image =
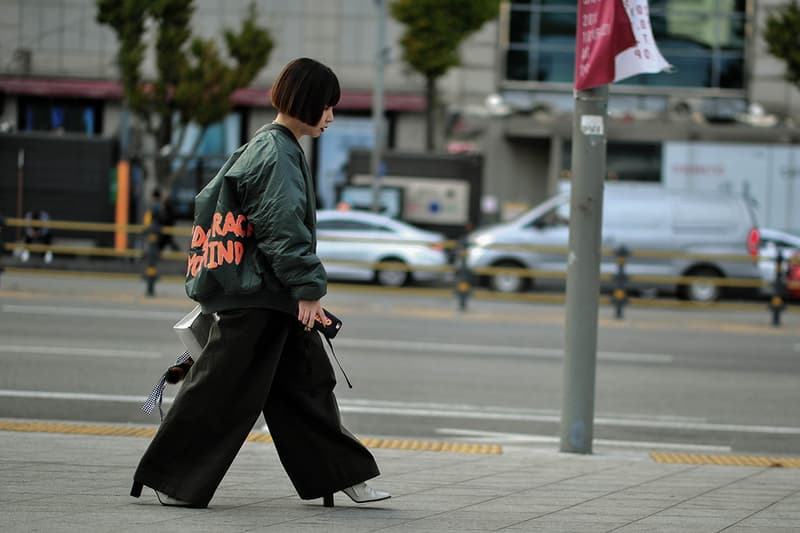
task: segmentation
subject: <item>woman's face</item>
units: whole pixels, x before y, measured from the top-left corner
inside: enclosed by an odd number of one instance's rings
[[[318,124],[314,126],[308,126],[309,129],[310,130],[304,133],[315,138],[320,136],[328,126],[334,119],[333,107],[329,107],[324,108],[322,115]]]

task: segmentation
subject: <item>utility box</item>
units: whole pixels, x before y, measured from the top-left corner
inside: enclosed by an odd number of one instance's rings
[[[443,233],[449,238],[458,238],[477,226],[480,216],[480,205],[483,164],[483,157],[475,154],[436,154],[408,152],[387,152],[383,158],[381,187],[402,191],[401,214],[400,219],[421,228]],[[367,150],[351,150],[347,173],[348,185],[360,187],[372,186],[372,152]]]

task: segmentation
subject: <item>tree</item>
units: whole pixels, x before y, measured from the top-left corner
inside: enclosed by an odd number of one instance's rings
[[[794,84],[800,88],[800,7],[797,0],[793,1],[779,8],[768,16],[765,29],[764,36],[770,54],[786,62],[786,71],[784,76],[787,81]]]
[[[157,185],[167,189],[184,170],[189,159],[196,153],[207,127],[223,119],[232,107],[231,96],[237,89],[247,86],[266,64],[274,43],[268,31],[256,25],[257,14],[254,4],[250,5],[248,15],[238,32],[228,29],[223,32],[228,55],[236,63],[233,67],[222,57],[215,40],[192,37],[190,24],[194,8],[194,0],[97,0],[97,22],[110,26],[115,31],[119,44],[117,58],[126,104],[141,121],[145,132],[153,139],[159,155],[155,168]],[[145,80],[141,71],[151,31],[155,33],[155,79]],[[178,165],[174,164],[190,123],[197,125],[201,131],[189,153],[181,158]],[[173,125],[178,126],[177,141],[173,142]]]
[[[407,27],[400,40],[403,50],[403,60],[425,78],[426,109],[426,147],[430,152],[434,147],[434,142],[436,99],[436,83],[450,68],[460,65],[459,48],[464,39],[482,27],[485,23],[498,15],[499,0],[391,0],[390,11],[393,17]]]

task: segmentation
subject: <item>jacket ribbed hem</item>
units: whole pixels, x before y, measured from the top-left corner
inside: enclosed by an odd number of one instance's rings
[[[260,292],[258,293],[231,295],[216,295],[213,297],[202,301],[198,301],[203,312],[207,314],[217,312],[238,309],[258,308],[275,310],[293,315],[297,315],[297,301],[291,297],[288,293]]]

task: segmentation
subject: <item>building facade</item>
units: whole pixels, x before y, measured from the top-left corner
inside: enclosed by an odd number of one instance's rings
[[[800,222],[783,203],[800,202],[800,155],[797,151],[800,91],[782,80],[784,64],[767,54],[762,32],[767,15],[786,0],[650,0],[651,23],[662,53],[675,68],[674,73],[638,76],[611,86],[607,129],[609,178],[659,182],[669,186],[745,189],[759,201],[759,217],[769,225],[800,231]],[[441,106],[438,146],[441,151],[476,151],[484,156],[482,192],[485,221],[507,218],[551,194],[569,173],[576,0],[513,0],[502,2],[498,17],[469,38],[461,50],[462,63],[438,82]],[[132,120],[123,113],[114,33],[96,22],[95,0],[0,0],[0,131],[41,131],[120,138],[120,143],[131,142]],[[274,116],[266,94],[281,66],[293,57],[312,56],[333,67],[342,81],[343,97],[336,111],[336,126],[306,146],[317,178],[322,205],[335,204],[337,187],[345,180],[344,167],[350,148],[370,148],[375,143],[371,112],[377,50],[376,0],[258,0],[258,22],[270,30],[276,45],[266,66],[249,88],[236,92],[234,113],[207,134],[200,148],[211,160],[232,150]],[[385,122],[389,149],[420,152],[424,147],[424,79],[402,63],[401,26],[390,18],[387,27],[388,61],[385,68]],[[196,0],[192,27],[198,36],[219,38],[225,27],[237,27],[248,12],[248,0]],[[152,58],[144,72],[153,72]]]
[[[658,182],[674,188],[726,189],[751,196],[761,224],[800,231],[800,214],[791,206],[800,204],[800,152],[797,148],[800,92],[783,80],[784,64],[767,53],[763,35],[766,18],[786,0],[649,0],[649,12],[655,40],[674,71],[667,73],[638,75],[610,86],[607,126],[608,179]],[[492,132],[485,137],[488,176],[515,176],[513,180],[488,181],[483,193],[495,197],[501,219],[529,206],[528,198],[541,198],[557,190],[560,179],[569,177],[572,125],[574,46],[578,3],[570,0],[513,0],[503,4],[499,19],[497,112],[479,120]],[[623,1],[627,8],[634,8],[634,1]]]

